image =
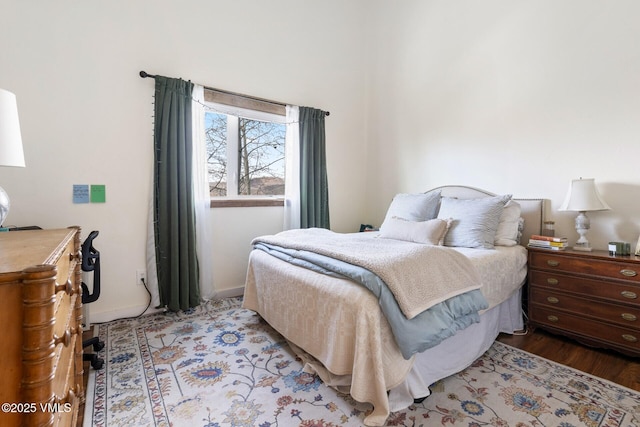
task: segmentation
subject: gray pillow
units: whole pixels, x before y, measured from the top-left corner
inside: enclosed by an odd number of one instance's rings
[[[506,203],[511,199],[511,195],[500,196],[471,199],[460,199],[445,197],[441,199],[438,218],[444,219],[451,218],[450,228],[444,239],[444,246],[494,249],[494,241],[500,218]]]
[[[431,191],[427,193],[409,194],[397,194],[392,201],[385,216],[385,220],[380,228],[384,228],[386,222],[392,218],[396,217],[411,221],[424,221],[436,218],[440,197],[440,190],[436,191]]]

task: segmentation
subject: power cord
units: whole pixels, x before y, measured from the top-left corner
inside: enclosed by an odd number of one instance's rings
[[[517,336],[523,336],[527,335],[529,331],[528,326],[528,319],[529,321],[527,314],[523,308],[521,308],[522,314],[524,318],[524,329],[521,331],[514,331],[512,335]]]
[[[140,279],[148,295],[149,299],[148,303],[146,307],[140,314],[133,316],[119,318],[108,321],[102,322],[93,322],[90,324],[95,325],[100,325],[105,323],[109,323],[114,321],[125,320],[130,320],[139,318],[146,313],[150,306],[152,301],[152,296],[144,278]]]

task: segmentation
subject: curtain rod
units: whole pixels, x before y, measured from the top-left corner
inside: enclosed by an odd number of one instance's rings
[[[269,103],[274,104],[285,106],[288,105],[283,103],[264,99],[245,95],[243,94],[236,93],[213,88],[205,87],[207,89],[224,93],[232,95],[244,97],[246,98]],[[140,71],[139,74],[141,78],[154,78],[157,76],[149,74],[145,71]],[[331,114],[327,110],[324,115],[328,116]]]

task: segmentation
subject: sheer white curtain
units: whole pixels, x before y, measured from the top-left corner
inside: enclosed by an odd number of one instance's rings
[[[151,302],[150,307],[157,308],[160,304],[157,274],[155,237],[154,226],[154,193],[152,188],[150,192],[151,194],[149,200],[148,211],[147,234],[146,256],[147,288],[151,295]],[[154,176],[152,167],[151,183],[153,183]]]
[[[193,132],[193,175],[196,222],[196,247],[199,263],[199,278],[201,298],[205,300],[211,299],[214,295],[213,272],[212,264],[213,250],[209,182],[208,177],[204,122],[205,118],[204,95],[204,86],[194,84],[192,110]]]
[[[285,176],[285,189],[284,220],[283,229],[286,230],[300,228],[300,159],[299,128],[299,107],[286,105],[286,128],[285,151],[286,155]]]

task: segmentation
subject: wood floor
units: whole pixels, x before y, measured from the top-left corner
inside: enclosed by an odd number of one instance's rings
[[[640,358],[632,358],[613,351],[596,349],[591,348],[566,338],[548,333],[540,329],[536,329],[533,333],[529,332],[525,335],[510,335],[502,334],[498,337],[498,341],[551,360],[611,381],[640,392]],[[89,362],[84,362],[84,368],[85,388],[87,383],[88,375],[91,368]],[[83,421],[84,407],[81,406],[77,426],[82,427]],[[85,339],[93,336],[93,332],[85,332]]]
[[[548,333],[540,329],[536,329],[534,333],[529,333],[523,336],[502,334],[498,337],[498,341],[537,355],[547,359],[613,382],[640,392],[640,358],[634,358],[609,350],[596,349],[588,347],[569,339]]]

